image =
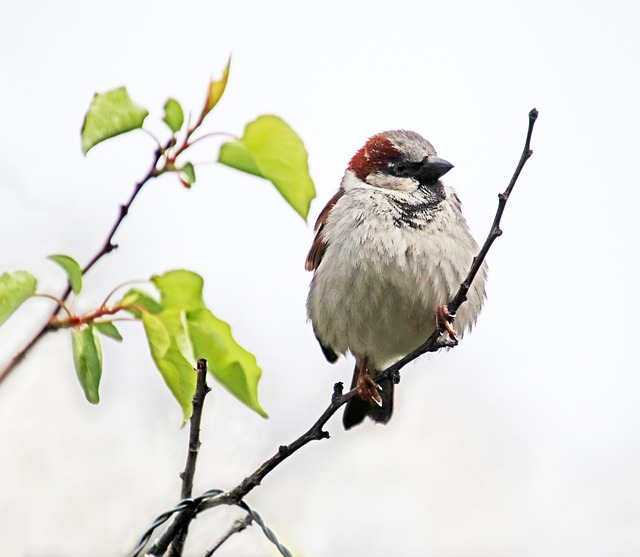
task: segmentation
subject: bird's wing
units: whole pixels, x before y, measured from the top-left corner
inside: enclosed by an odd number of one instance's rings
[[[311,271],[317,269],[323,257],[328,245],[327,241],[323,234],[323,229],[327,218],[331,210],[342,196],[345,191],[341,188],[328,202],[319,215],[315,224],[315,236],[311,247],[305,262],[305,269]]]

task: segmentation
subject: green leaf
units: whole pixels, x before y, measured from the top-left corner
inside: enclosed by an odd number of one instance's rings
[[[180,405],[183,413],[184,422],[190,418],[192,411],[192,401],[196,383],[196,375],[193,362],[188,360],[182,351],[183,346],[179,339],[185,340],[187,335],[180,312],[176,310],[167,310],[158,314],[142,313],[142,319],[152,357],[165,382]]]
[[[104,140],[135,129],[141,128],[148,113],[146,109],[134,103],[127,92],[125,87],[121,87],[102,94],[95,94],[89,109],[86,114],[81,133],[83,154],[86,154],[93,147]]]
[[[27,299],[35,293],[37,282],[35,277],[26,271],[17,271],[12,273],[3,273],[0,277],[0,325],[2,325],[17,308]]]
[[[228,61],[223,71],[222,77],[218,81],[211,80],[209,87],[205,104],[203,111],[202,118],[204,118],[217,104],[224,93],[227,84],[230,68],[231,58],[229,57]]]
[[[142,319],[152,355],[157,355],[160,359],[167,353],[171,345],[171,341],[168,330],[156,314],[142,314]]]
[[[104,322],[94,322],[93,325],[97,331],[104,335],[109,337],[118,341],[122,341],[123,337],[115,325],[110,321],[106,321]]]
[[[162,309],[162,305],[154,298],[146,292],[135,288],[130,290],[129,290],[117,304],[119,306],[131,306],[129,307],[123,307],[124,310],[132,314],[137,318],[141,318],[143,309],[151,313],[159,313]]]
[[[314,185],[309,173],[307,152],[301,139],[286,122],[276,116],[266,115],[258,118],[247,125],[242,138],[222,145],[219,156],[219,162],[236,169],[259,176],[271,181],[288,203],[306,220],[311,202],[316,194]]]
[[[102,352],[100,343],[97,334],[91,325],[79,331],[72,331],[72,340],[74,363],[77,375],[86,397],[90,403],[95,404],[99,403],[99,387],[102,371]]]
[[[244,144],[240,141],[233,141],[222,144],[218,162],[247,173],[252,174],[261,178],[265,178],[256,163],[250,152]]]
[[[202,294],[204,281],[201,276],[193,272],[182,270],[173,270],[159,276],[152,277],[152,281],[161,294],[161,304],[163,308],[175,308],[186,311],[203,308],[204,304]]]
[[[259,404],[257,389],[262,372],[254,356],[239,345],[232,336],[230,326],[225,322],[215,317],[209,309],[203,308],[187,312],[186,319],[189,334],[193,347],[193,352],[199,358],[207,358],[209,372],[239,400],[265,418],[269,417]]]
[[[68,276],[71,287],[74,294],[79,294],[82,289],[82,270],[78,262],[69,256],[63,255],[52,255],[47,257],[62,267]]]
[[[161,275],[152,277],[152,281],[160,293],[160,303],[144,292],[132,288],[118,304],[140,306],[148,311],[141,311],[137,308],[128,310],[137,317],[142,319],[152,357],[166,384],[182,408],[184,419],[188,419],[192,412],[192,402],[196,379],[194,368],[196,358],[206,358],[211,373],[220,383],[242,402],[262,416],[267,417],[258,400],[257,388],[261,373],[254,356],[243,348],[233,339],[229,325],[215,317],[205,305],[202,294],[204,281],[200,275],[186,270],[174,270]]]
[[[215,317],[205,305],[203,298],[203,279],[198,274],[184,270],[173,270],[151,279],[160,293],[162,310],[154,313],[143,313],[142,318],[153,359],[171,391],[182,407],[185,420],[190,417],[192,410],[192,399],[195,389],[195,358],[207,358],[210,372],[218,381],[243,403],[261,415],[267,417],[258,400],[257,388],[261,373],[254,356],[239,345],[234,339],[228,324]]]
[[[196,178],[194,166],[192,163],[189,162],[179,169],[180,180],[186,187],[190,187],[196,182]]]
[[[179,102],[173,98],[169,98],[166,102],[164,108],[165,112],[163,120],[175,134],[181,129],[184,122],[184,115],[183,110]]]

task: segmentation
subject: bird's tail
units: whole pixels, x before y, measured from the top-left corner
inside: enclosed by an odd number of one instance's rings
[[[367,416],[375,422],[386,424],[391,418],[393,410],[393,404],[394,384],[391,379],[386,379],[379,382],[382,404],[378,405],[375,401],[370,398],[364,399],[357,395],[347,402],[343,416],[343,426],[347,430],[361,423]],[[370,373],[365,369],[359,368],[357,362],[351,386],[351,390],[355,387],[358,381],[358,377],[360,373]]]

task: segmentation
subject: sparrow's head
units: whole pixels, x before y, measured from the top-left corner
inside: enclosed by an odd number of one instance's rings
[[[436,185],[441,177],[454,166],[450,163],[437,157],[434,147],[420,135],[412,131],[396,130],[381,133],[373,136],[367,142],[354,156],[351,160],[348,167],[356,176],[360,180],[373,186],[399,191],[412,192],[421,186],[427,187]]]

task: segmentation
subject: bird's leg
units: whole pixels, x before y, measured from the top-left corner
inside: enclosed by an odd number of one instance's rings
[[[365,358],[358,363],[357,374],[355,385],[359,396],[366,401],[371,400],[379,406],[382,406],[382,398],[380,394],[381,388],[369,372],[368,367],[368,359]]]
[[[440,330],[444,330],[448,333],[451,340],[457,343],[458,341],[457,334],[451,325],[451,321],[455,318],[455,314],[450,313],[446,304],[439,304],[436,309],[436,324]]]

